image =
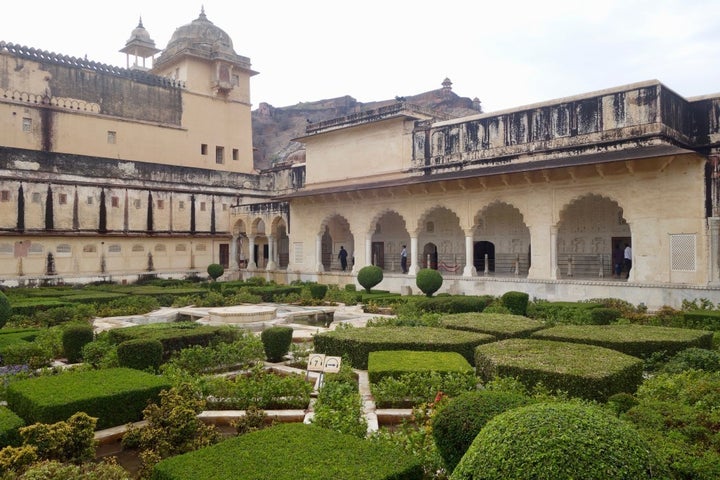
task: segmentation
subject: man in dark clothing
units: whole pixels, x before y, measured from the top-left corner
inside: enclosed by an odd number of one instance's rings
[[[346,271],[347,267],[347,252],[344,248],[344,246],[341,246],[338,256],[338,257],[340,261],[342,271]]]

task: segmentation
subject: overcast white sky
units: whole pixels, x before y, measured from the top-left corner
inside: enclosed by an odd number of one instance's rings
[[[720,0],[439,0],[363,0],[354,2],[335,0],[265,0],[255,1],[223,0],[122,0],[26,0],[1,3],[0,10],[0,40],[125,67],[125,54],[119,53],[140,18],[159,49],[166,46],[176,28],[197,18],[203,5],[208,19],[231,35],[236,53],[249,57],[258,75],[251,79],[251,95],[254,108],[262,101],[278,107],[347,95],[366,102],[416,94],[438,88],[446,76],[453,82],[453,91],[462,97],[479,97],[488,112],[656,78],[685,97],[720,93]]]

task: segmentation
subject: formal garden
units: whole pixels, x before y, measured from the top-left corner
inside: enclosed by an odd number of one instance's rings
[[[209,278],[170,280],[149,276],[132,285],[101,284],[5,289],[0,296],[0,479],[340,479],[720,479],[720,304],[701,298],[655,312],[611,297],[577,302],[550,302],[510,290],[500,297],[437,294],[443,278],[432,269],[417,274],[418,294],[405,296],[375,289],[382,279],[382,270],[366,266],[358,275],[359,288],[300,282],[280,286],[256,276],[243,281],[217,281],[223,272],[208,267]],[[97,319],[142,315],[165,308],[238,306],[259,304],[316,307],[354,306],[366,315],[361,325],[341,319],[304,319],[311,335],[299,335],[290,323],[274,323],[258,329],[204,323],[185,318],[98,331]],[[338,371],[320,376],[307,362],[315,354],[343,360]]]

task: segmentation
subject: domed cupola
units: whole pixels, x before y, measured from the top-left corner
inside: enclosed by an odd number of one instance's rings
[[[127,68],[146,70],[152,66],[146,66],[146,59],[151,58],[161,50],[155,48],[155,43],[150,37],[149,32],[144,28],[141,17],[138,26],[132,32],[130,37],[125,47],[119,51],[126,54],[127,62]],[[131,66],[130,59],[131,55],[135,58]],[[142,59],[142,66],[138,62],[138,58]]]
[[[237,55],[234,50],[232,40],[228,34],[208,20],[203,7],[198,18],[189,23],[176,29],[167,46],[155,62],[155,70],[167,70],[187,57],[192,57],[198,60],[212,62],[215,66],[214,70],[213,87],[216,93],[227,94],[233,87],[233,71],[242,70],[251,75],[256,74],[250,68],[250,62],[249,58]]]

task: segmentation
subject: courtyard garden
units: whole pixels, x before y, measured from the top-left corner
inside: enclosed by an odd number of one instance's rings
[[[423,294],[403,296],[375,289],[373,272],[365,272],[361,289],[303,282],[279,286],[258,277],[242,281],[167,280],[148,278],[133,285],[104,284],[6,289],[0,296],[0,479],[340,479],[565,479],[643,478],[686,479],[720,479],[720,305],[701,298],[655,312],[615,299],[591,299],[581,302],[550,302],[511,291],[499,297],[436,295],[437,280],[432,273],[421,274]],[[183,317],[99,331],[97,319],[141,317],[162,308],[219,307],[260,304],[335,309],[334,318],[294,315],[293,320],[255,328],[204,323]],[[337,372],[320,374],[307,364],[311,354],[343,359]]]

